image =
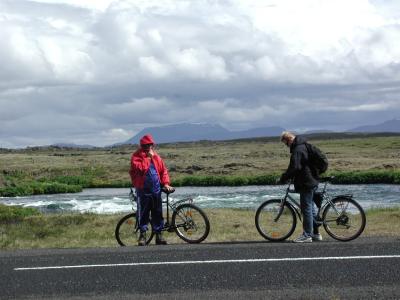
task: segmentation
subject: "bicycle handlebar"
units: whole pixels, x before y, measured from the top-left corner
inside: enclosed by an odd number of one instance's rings
[[[168,195],[174,193],[175,192],[175,188],[172,188],[172,190],[167,190],[164,186],[162,189],[162,193],[163,192]]]
[[[325,190],[327,183],[331,182],[335,177],[336,176],[329,176],[325,177],[322,177],[318,179],[319,183],[325,183],[324,192]],[[287,193],[297,193],[294,188],[291,188],[291,187],[293,184],[293,180],[290,180],[288,183],[287,189]]]

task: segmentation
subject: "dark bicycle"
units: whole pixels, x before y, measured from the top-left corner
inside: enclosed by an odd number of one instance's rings
[[[326,177],[321,179],[321,182],[325,182],[323,190],[315,193],[314,200],[318,208],[317,223],[323,226],[328,235],[337,240],[342,241],[350,241],[358,237],[364,230],[366,223],[366,217],[363,209],[354,198],[352,194],[337,195],[332,198],[326,191],[327,185],[334,177]],[[291,183],[289,183],[284,197],[280,199],[274,199],[268,200],[261,204],[256,212],[255,221],[256,227],[261,236],[271,241],[282,241],[290,237],[296,228],[297,216],[301,222],[302,216],[299,202],[290,195],[295,192],[291,187]]]
[[[168,195],[176,190],[169,191],[163,190],[166,195],[166,199],[162,201],[166,206],[166,218],[162,231],[175,232],[183,240],[188,243],[200,243],[206,239],[210,230],[210,224],[207,216],[204,211],[194,204],[192,198],[187,198],[170,203]],[[137,241],[139,233],[138,223],[136,209],[136,195],[131,187],[129,198],[132,204],[132,208],[134,212],[123,217],[117,224],[115,231],[115,236],[118,243],[122,246],[137,245]],[[155,233],[154,233],[151,225],[146,234],[146,245],[150,243]],[[172,211],[172,216],[170,219],[170,211]]]

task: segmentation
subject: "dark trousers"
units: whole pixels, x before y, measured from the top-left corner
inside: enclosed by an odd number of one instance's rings
[[[151,223],[154,233],[160,233],[164,225],[162,206],[161,192],[156,194],[152,193],[146,193],[142,190],[136,190],[138,199],[137,204],[137,211],[139,227],[141,232],[146,232],[148,228],[148,225],[150,217],[151,212]]]

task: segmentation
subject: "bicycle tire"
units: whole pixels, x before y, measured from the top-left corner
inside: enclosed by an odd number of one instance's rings
[[[272,199],[264,202],[259,206],[256,212],[255,219],[255,224],[258,231],[261,236],[268,240],[276,242],[285,240],[292,235],[296,227],[297,223],[297,219],[295,213],[293,209],[289,204],[285,203],[283,210],[278,220],[274,220],[281,211],[281,199]]]
[[[209,233],[210,229],[210,225],[208,217],[202,209],[193,204],[186,203],[178,206],[174,212],[172,216],[172,224],[177,235],[183,240],[188,243],[200,243],[206,239]]]
[[[361,235],[365,228],[366,224],[366,216],[364,211],[357,201],[348,197],[338,197],[331,200],[332,204],[328,204],[324,210],[323,215],[322,214],[324,228],[328,235],[337,240],[342,241],[351,241]]]
[[[116,226],[115,233],[115,237],[117,241],[120,246],[132,246],[137,245],[139,232],[137,223],[136,212],[123,216],[119,221]],[[154,233],[150,225],[146,235],[146,245],[150,243],[154,235]]]

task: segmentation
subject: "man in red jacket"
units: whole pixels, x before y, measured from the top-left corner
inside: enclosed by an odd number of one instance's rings
[[[130,173],[132,184],[136,189],[136,194],[138,198],[137,205],[137,210],[140,233],[138,241],[138,246],[144,246],[146,243],[146,232],[148,228],[149,218],[151,211],[151,219],[152,227],[156,235],[156,244],[166,245],[167,243],[161,233],[164,223],[162,212],[161,188],[163,187],[169,191],[174,189],[170,185],[170,181],[168,171],[162,159],[154,150],[154,141],[151,135],[147,134],[140,139],[140,147],[132,154],[131,161]]]

